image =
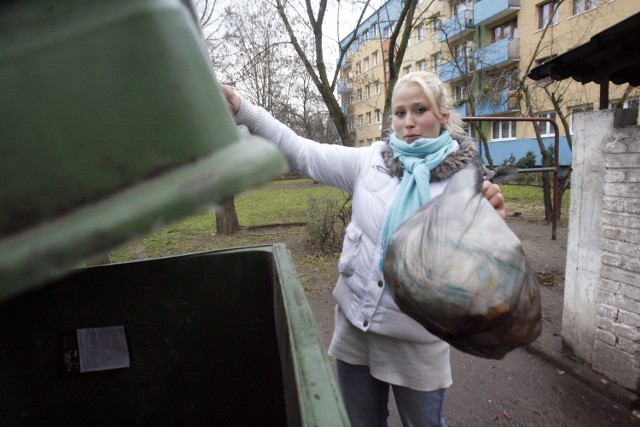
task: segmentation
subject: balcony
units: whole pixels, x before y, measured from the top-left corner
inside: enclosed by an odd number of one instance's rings
[[[510,14],[520,9],[520,0],[479,0],[474,4],[473,17],[473,22],[477,25],[486,25]]]
[[[467,114],[466,110],[467,108],[467,102],[463,102],[459,104],[454,104],[453,110],[461,117],[465,117]]]
[[[475,108],[475,116],[479,117],[484,116],[500,115],[514,110],[518,108],[518,100],[514,93],[508,89],[504,89],[493,93],[479,96]]]
[[[337,93],[340,94],[341,94],[347,91],[348,85],[347,80],[345,79],[339,79],[337,83]]]
[[[517,62],[520,58],[519,47],[520,46],[519,39],[510,40],[505,38],[497,41],[482,48],[477,51],[474,56],[478,58],[476,62],[476,69],[479,70],[486,69],[508,64],[513,62]]]
[[[456,59],[453,59],[447,62],[442,63],[439,68],[439,74],[440,78],[443,82],[447,82],[461,78],[466,72],[467,68],[466,59],[464,58],[460,58]]]
[[[473,32],[474,28],[473,11],[469,10],[467,11],[459,12],[453,17],[443,22],[439,32],[439,41],[444,42],[448,40],[450,42],[457,40]]]

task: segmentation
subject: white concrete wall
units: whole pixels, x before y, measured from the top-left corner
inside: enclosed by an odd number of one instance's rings
[[[604,374],[617,383],[635,391],[640,391],[640,128],[634,126],[614,130],[611,139],[605,146],[604,161],[606,171],[604,181],[601,249],[602,255],[599,287],[597,297],[598,308],[592,364],[593,369]]]
[[[602,212],[603,177],[605,172],[603,160],[604,148],[612,131],[613,115],[612,111],[595,111],[586,113],[578,113],[574,119],[572,157],[571,196],[570,200],[567,249],[567,262],[565,274],[565,289],[562,328],[563,342],[571,347],[578,357],[591,363],[595,332],[597,306],[595,297],[599,281],[601,252],[600,243]]]
[[[640,129],[636,124],[637,114],[621,111],[615,113],[607,110],[581,114],[576,119],[574,132],[573,165],[566,274],[566,282],[562,332],[563,341],[572,348],[578,356],[591,364],[594,370],[603,374],[618,384],[635,391],[640,391]],[[628,120],[632,119],[634,126],[622,127]]]

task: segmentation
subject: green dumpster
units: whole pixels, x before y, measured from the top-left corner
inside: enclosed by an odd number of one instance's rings
[[[156,227],[217,204],[241,191],[287,171],[285,161],[271,144],[245,134],[240,136],[216,81],[200,30],[188,1],[170,0],[12,0],[0,2],[0,228],[0,300],[64,274],[68,270]]]
[[[348,423],[314,319],[285,248],[279,244],[84,268],[74,268],[142,234],[196,212],[217,205],[237,193],[283,173],[287,168],[284,158],[273,145],[237,130],[216,81],[191,4],[185,0],[8,0],[0,4],[0,258],[0,425],[297,425],[340,426]]]
[[[0,425],[123,425],[322,426],[331,427],[349,425],[322,341],[287,251],[282,244],[271,245],[194,254],[80,269],[54,283],[0,303],[0,377]],[[78,330],[116,328],[124,333],[128,364],[86,372],[69,372],[65,363],[66,337]]]

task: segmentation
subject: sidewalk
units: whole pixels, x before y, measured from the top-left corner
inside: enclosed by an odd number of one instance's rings
[[[528,351],[538,356],[559,369],[573,376],[585,384],[626,408],[633,409],[634,401],[637,406],[638,395],[608,380],[572,354],[571,349],[563,345],[561,336],[562,328],[562,313],[564,302],[564,272],[566,264],[567,229],[558,227],[556,233],[556,240],[551,240],[551,225],[526,223],[526,221],[508,220],[509,225],[522,241],[524,249],[532,265],[537,272],[544,271],[556,271],[562,274],[561,282],[554,286],[541,286],[543,325],[542,332],[539,338],[527,347]]]
[[[576,378],[581,382],[628,409],[640,409],[633,404],[638,405],[638,395],[610,381],[573,355],[570,349],[563,345],[561,336],[562,314],[562,302],[563,295],[562,290],[557,290],[541,287],[543,310],[543,327],[540,337],[526,348],[530,352],[545,360],[557,368]]]

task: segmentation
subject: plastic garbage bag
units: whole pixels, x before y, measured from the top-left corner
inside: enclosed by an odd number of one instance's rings
[[[474,166],[455,174],[443,193],[426,203],[399,227],[389,240],[383,268],[385,277],[396,302],[401,310],[419,322],[428,330],[460,350],[481,357],[501,359],[510,351],[533,341],[539,336],[541,329],[541,312],[539,286],[519,240],[481,192],[482,177]]]

